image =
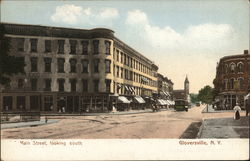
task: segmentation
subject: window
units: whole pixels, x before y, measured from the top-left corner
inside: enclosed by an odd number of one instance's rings
[[[119,50],[116,50],[116,59],[119,63]]]
[[[109,93],[110,93],[110,89],[111,81],[110,79],[106,79],[105,81],[106,87],[106,92]]]
[[[130,78],[128,79],[133,80],[133,72],[132,71],[128,72],[130,73]]]
[[[105,63],[105,71],[106,73],[110,73],[111,71],[110,66],[111,68],[110,63],[111,65],[111,60],[107,60],[106,58]]]
[[[44,110],[47,111],[53,111],[53,96],[47,95],[45,96],[44,97]]]
[[[69,63],[70,61],[70,71],[71,73],[75,73],[76,72],[76,68],[77,60],[75,59],[70,59]]]
[[[88,92],[88,80],[87,79],[83,79],[82,81],[83,85],[82,83],[83,87],[83,92]]]
[[[116,70],[117,74],[117,77],[119,77],[119,66],[115,66],[117,67],[117,72]]]
[[[224,73],[227,74],[228,72],[228,66],[229,65],[225,64],[224,69]]]
[[[97,79],[98,80],[94,80],[94,92],[98,92],[99,90],[99,80]]]
[[[45,89],[43,90],[47,91],[51,91],[51,79],[46,79],[44,80],[45,84]]]
[[[66,41],[62,40],[58,40],[58,54],[64,54],[64,42]]]
[[[75,40],[71,40],[69,41],[70,43],[70,54],[76,54],[76,49],[77,41]]]
[[[82,59],[82,73],[88,73],[88,69],[89,61],[86,59]]]
[[[230,89],[234,89],[234,79],[230,79]]]
[[[123,63],[123,53],[121,53],[121,57],[120,62]]]
[[[23,88],[24,84],[24,79],[18,79],[18,87],[19,89]]]
[[[32,78],[31,81],[31,90],[36,91],[37,89],[37,79],[36,78]]]
[[[24,51],[24,38],[17,38],[17,51]]]
[[[16,104],[16,108],[20,110],[24,110],[25,108],[25,96],[17,96],[16,99],[17,97]]]
[[[243,78],[239,78],[238,81],[239,89],[244,89],[244,79]]]
[[[75,79],[70,79],[71,88],[71,92],[75,92],[76,90],[76,86],[77,80]]]
[[[121,68],[121,78],[125,77],[123,75],[123,68]]]
[[[52,58],[44,58],[45,68],[45,72],[51,72],[51,66]]]
[[[94,49],[92,50],[94,50],[93,53],[95,55],[97,55],[99,52],[99,40],[95,40],[94,39],[93,44]]]
[[[128,71],[129,70],[125,69],[125,79],[128,79]]]
[[[82,55],[88,55],[88,43],[90,42],[86,41],[82,41]]]
[[[98,73],[99,71],[99,59],[94,59],[93,61],[94,69],[94,73]]]
[[[127,65],[127,55],[124,54],[124,60],[123,64]]]
[[[65,91],[64,90],[64,84],[65,80],[61,78],[59,79],[58,80],[58,90],[61,92]]]
[[[233,62],[230,66],[230,71],[231,73],[235,73],[235,70],[236,66]]]
[[[244,67],[242,62],[240,62],[240,64],[239,62],[237,66],[238,70],[237,68],[238,72],[238,73],[242,73],[244,71]]]
[[[30,39],[31,47],[31,52],[37,52],[37,39]]]
[[[46,54],[47,52],[51,52],[51,40],[45,40],[45,50]]]
[[[31,72],[37,72],[37,59],[38,61],[37,57],[32,57],[30,58],[31,64]]]
[[[110,55],[110,50],[111,42],[109,41],[105,41],[105,53],[108,55]]]
[[[57,59],[58,61],[58,73],[64,73],[64,62],[65,62],[64,58],[59,58]]]

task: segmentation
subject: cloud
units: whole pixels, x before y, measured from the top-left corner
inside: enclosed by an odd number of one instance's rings
[[[227,24],[218,24],[210,22],[196,25],[189,26],[181,32],[178,31],[168,25],[162,26],[153,25],[153,23],[148,17],[146,13],[140,10],[128,11],[125,23],[127,28],[126,35],[135,35],[133,38],[133,45],[137,50],[142,51],[144,55],[155,61],[159,68],[159,72],[173,80],[175,89],[184,89],[183,84],[186,74],[188,75],[190,82],[190,86],[191,92],[196,92],[201,88],[207,84],[212,86],[212,84],[216,71],[216,62],[230,50],[233,49],[238,49],[238,44],[240,41],[239,35],[231,25]],[[127,40],[128,42],[131,38],[127,36]]]
[[[80,6],[70,5],[64,5],[60,6],[57,6],[55,10],[55,11],[51,17],[52,22],[70,24],[70,25],[77,24],[91,25],[94,26],[99,25],[108,26],[112,26],[114,20],[118,18],[119,16],[118,10],[113,8],[107,8],[95,9],[88,7],[89,8],[84,8]]]
[[[70,5],[62,5],[64,6],[60,6],[56,7],[56,11],[55,12],[51,17],[52,21],[57,22],[61,22],[70,24],[74,24],[78,22],[77,21],[81,15],[82,11],[82,8],[78,6]]]
[[[145,13],[139,10],[134,10],[128,12],[126,20],[126,24],[128,28],[128,32],[137,33],[140,39],[152,47],[152,49],[156,49],[159,52],[169,52],[167,51],[174,52],[182,52],[205,53],[223,50],[231,46],[238,38],[232,26],[228,24],[221,24],[207,23],[194,26],[190,26],[182,33],[178,32],[169,26],[159,27],[151,24],[150,21]]]

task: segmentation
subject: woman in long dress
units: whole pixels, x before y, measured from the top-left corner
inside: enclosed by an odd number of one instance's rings
[[[240,118],[240,113],[241,109],[238,103],[236,103],[236,106],[234,108],[235,113],[234,114],[234,118],[235,120],[239,120]]]

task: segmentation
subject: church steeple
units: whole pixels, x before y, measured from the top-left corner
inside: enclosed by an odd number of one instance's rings
[[[189,95],[189,81],[187,76],[186,74],[186,78],[184,82],[184,89],[187,95],[188,93]]]

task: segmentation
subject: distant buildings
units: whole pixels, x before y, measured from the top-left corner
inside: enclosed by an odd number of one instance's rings
[[[248,91],[250,88],[250,56],[248,52],[248,50],[244,50],[244,54],[234,55],[230,56],[226,56],[220,59],[219,63],[217,64],[216,71],[216,77],[213,81],[216,95],[215,101],[217,104],[219,109],[233,109],[237,102],[242,106],[244,105],[244,96],[247,95]]]
[[[60,111],[64,108],[65,112],[94,111],[102,110],[100,111],[110,110],[112,105],[111,95],[117,95],[128,96],[132,99],[135,96],[151,97],[153,93],[158,93],[157,78],[158,67],[150,60],[130,47],[114,36],[114,32],[108,29],[98,28],[89,30],[30,25],[13,24],[3,23],[6,30],[6,36],[10,38],[11,42],[10,54],[20,58],[26,63],[25,70],[25,74],[14,75],[11,79],[11,83],[0,94],[0,103],[1,111],[7,110],[16,111],[28,110],[29,111],[39,111],[56,112]],[[118,101],[128,103],[127,98],[121,97]],[[139,98],[137,97],[138,102],[144,102]]]
[[[169,79],[168,78],[163,76],[162,74],[158,73],[157,81],[158,83],[158,96],[165,99],[169,99],[172,100],[173,98],[173,87],[174,83]]]
[[[189,81],[187,75],[184,82],[184,89],[176,90],[173,91],[173,94],[174,100],[184,100],[190,103],[189,88]]]

